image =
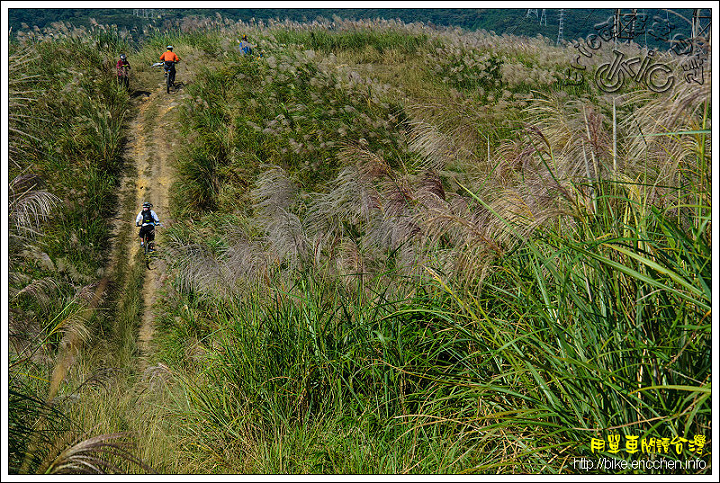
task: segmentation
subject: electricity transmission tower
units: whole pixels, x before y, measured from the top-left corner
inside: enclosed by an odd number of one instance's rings
[[[613,28],[613,36],[614,42],[623,41],[629,42],[636,37],[635,29],[637,17],[637,9],[631,9],[631,12],[621,12],[621,9],[616,9],[614,17]]]
[[[563,27],[564,9],[560,9],[559,16],[559,23],[558,34],[556,44],[557,45],[564,41],[563,34]]]
[[[710,41],[711,27],[711,17],[710,12],[703,12],[703,10],[710,10],[708,9],[693,9],[692,28],[692,39],[704,38]]]
[[[539,25],[543,25],[547,26],[547,18],[545,13],[546,9],[542,9],[541,12],[540,17],[538,14],[538,9],[528,9],[527,11],[526,18],[529,18],[534,15],[537,19],[539,16]]]
[[[134,9],[133,13],[135,17],[148,18],[155,18],[155,9]]]

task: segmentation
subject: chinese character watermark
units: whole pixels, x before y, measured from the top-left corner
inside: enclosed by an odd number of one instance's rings
[[[676,455],[681,455],[686,449],[692,453],[702,456],[706,441],[705,435],[694,435],[692,439],[676,436],[672,438],[664,437],[660,438],[652,437],[645,437],[641,438],[637,435],[624,435],[624,446],[620,445],[623,440],[621,434],[615,433],[607,436],[607,439],[595,438],[591,438],[590,443],[590,449],[592,453],[598,453],[606,451],[613,454],[624,452],[632,455],[636,453],[647,454],[670,454],[674,451]]]

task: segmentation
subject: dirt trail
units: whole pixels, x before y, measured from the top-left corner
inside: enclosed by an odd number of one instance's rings
[[[169,212],[169,190],[172,178],[172,170],[168,156],[172,149],[167,144],[168,132],[166,119],[172,109],[177,105],[177,100],[170,101],[166,98],[158,99],[164,93],[156,91],[153,95],[145,99],[139,110],[139,114],[132,126],[134,137],[132,144],[133,158],[136,164],[137,174],[135,181],[135,206],[140,207],[145,200],[150,202],[163,223],[167,225],[170,221],[167,216]],[[165,263],[159,256],[151,265],[151,269],[147,271],[143,286],[144,306],[145,308],[139,334],[139,345],[142,361],[146,363],[151,351],[150,344],[153,338],[154,328],[153,307],[158,293],[166,276]],[[151,134],[146,136],[143,128],[147,125],[146,116],[150,106],[156,102],[161,104],[158,108],[157,118]],[[140,250],[137,237],[132,237],[129,243],[130,247],[131,260],[137,260],[136,253]],[[162,228],[157,228],[156,233],[156,244],[158,249],[163,248]]]
[[[167,94],[163,83],[152,84],[151,92],[139,90],[140,86],[136,85],[136,91],[142,94],[135,99],[137,113],[129,126],[128,143],[126,147],[126,158],[129,166],[121,183],[121,199],[125,200],[124,207],[120,209],[114,223],[115,240],[122,240],[125,246],[115,246],[114,253],[118,256],[128,256],[129,272],[134,271],[136,263],[144,263],[144,258],[139,254],[140,248],[135,219],[144,201],[150,202],[164,226],[156,229],[156,246],[157,250],[149,269],[145,269],[142,293],[144,309],[137,342],[140,352],[139,369],[142,373],[151,362],[155,315],[154,306],[167,277],[166,262],[162,257],[163,243],[163,229],[173,223],[169,217],[170,197],[170,188],[174,178],[173,160],[179,132],[175,110],[187,95],[182,88]],[[162,81],[161,71],[156,71],[154,80]],[[115,258],[110,263],[110,272],[117,263]]]
[[[135,185],[136,206],[140,207],[143,201],[150,201],[163,222],[167,224],[172,221],[166,216],[169,212],[169,191],[173,174],[168,156],[173,150],[168,141],[176,130],[171,129],[170,111],[178,105],[178,99],[158,98],[166,94],[159,90],[149,97],[140,108],[140,112],[133,130],[136,135],[134,154],[138,174]],[[166,276],[165,263],[162,258],[157,258],[146,275],[143,289],[145,310],[139,336],[139,344],[142,357],[145,358],[150,352],[149,344],[153,336],[153,306],[162,283]],[[154,127],[149,137],[143,134],[143,128],[146,124],[145,117],[149,106],[155,102],[160,103]],[[156,245],[159,250],[163,246],[162,227],[156,230]],[[140,249],[136,238],[130,242],[135,252]]]

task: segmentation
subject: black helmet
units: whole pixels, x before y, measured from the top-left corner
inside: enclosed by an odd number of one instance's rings
[[[142,206],[144,208],[148,208],[152,207],[152,204],[148,202],[144,202]]]
[[[121,54],[120,57],[121,60],[126,60],[126,56],[125,54]]]
[[[245,34],[242,35],[242,40],[245,41],[249,40],[247,39],[247,35]]]
[[[172,45],[168,45],[166,48],[171,51],[173,50],[173,46]]]

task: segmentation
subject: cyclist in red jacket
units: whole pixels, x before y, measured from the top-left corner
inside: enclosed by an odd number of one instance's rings
[[[125,54],[121,54],[119,59],[116,65],[116,69],[118,81],[128,89],[129,89],[129,75],[130,65],[127,59]]]

